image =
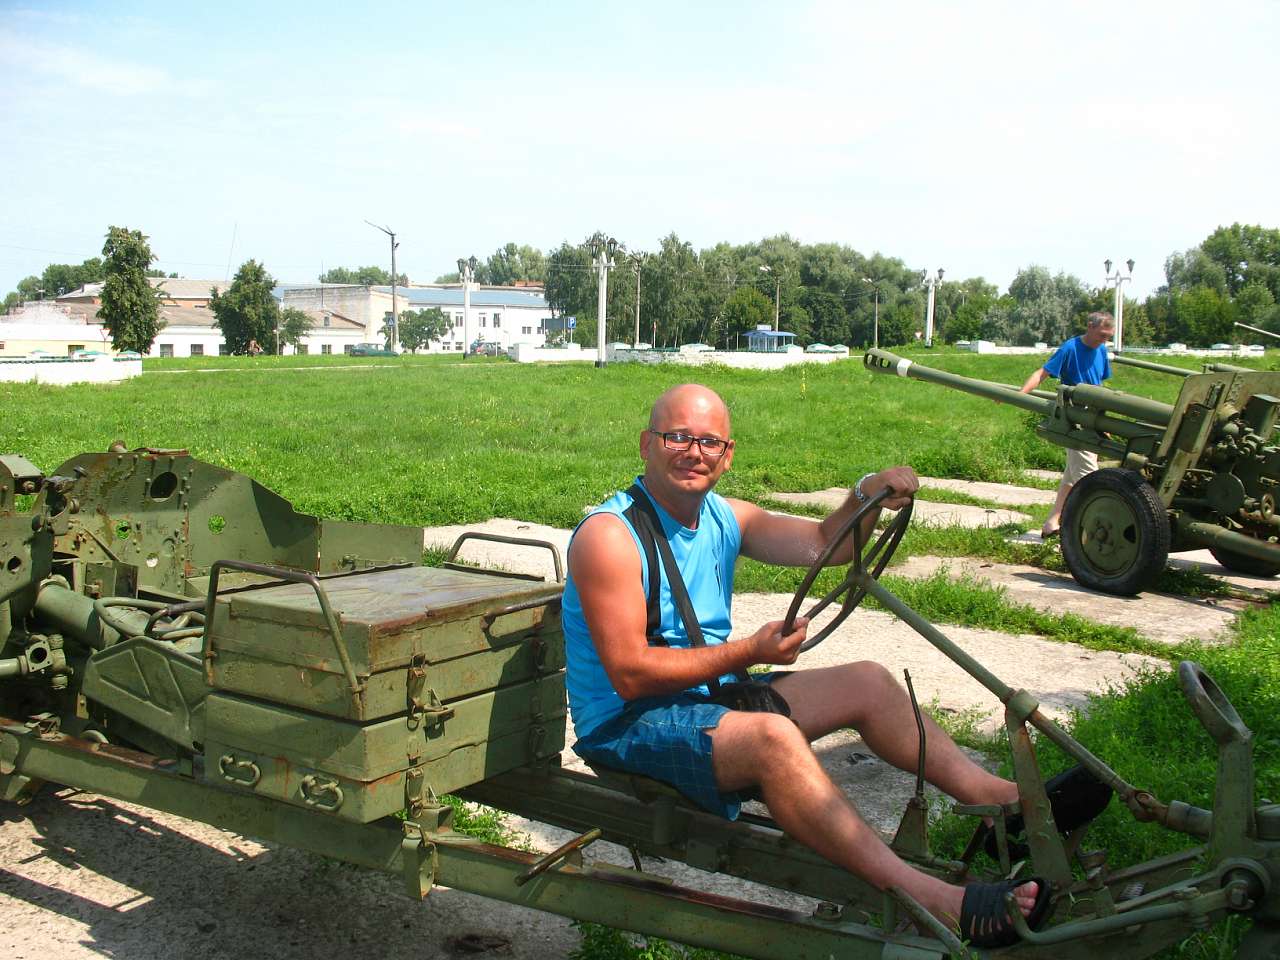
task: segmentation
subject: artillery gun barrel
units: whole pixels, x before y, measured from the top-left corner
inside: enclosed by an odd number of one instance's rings
[[[1086,407],[1088,411],[1080,410],[1070,419],[1090,427],[1123,436],[1149,434],[1151,429],[1106,416],[1112,412],[1133,418],[1158,430],[1167,425],[1173,413],[1170,405],[1089,385],[1062,388],[1073,407]],[[938,384],[982,397],[1011,404],[1044,416],[1050,415],[1056,406],[1054,395],[1038,390],[1035,395],[1024,394],[1015,387],[968,377],[931,368],[880,349],[871,349],[864,356],[864,365],[869,369]]]
[[[1054,406],[1053,400],[1045,396],[1033,396],[1022,393],[1014,387],[966,377],[932,368],[898,356],[886,350],[873,349],[864,353],[864,366],[873,371],[921,380],[942,385],[978,396],[1011,404],[1044,416],[1049,414]]]
[[[1184,377],[1190,376],[1194,371],[1175,366],[1158,363],[1152,361],[1142,360],[1118,354],[1112,354],[1111,359],[1116,363],[1142,369]]]
[[[1089,384],[1080,384],[1065,388],[1073,405],[1120,415],[1163,428],[1169,424],[1173,416],[1174,409],[1171,405],[1102,387]]]

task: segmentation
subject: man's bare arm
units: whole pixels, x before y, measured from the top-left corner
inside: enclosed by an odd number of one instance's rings
[[[844,503],[820,522],[807,519],[770,513],[744,501],[730,500],[742,534],[742,553],[761,562],[793,566],[808,566],[815,562],[837,533],[863,504],[851,491]],[[893,491],[881,504],[889,509],[900,509],[913,497],[920,484],[912,468],[900,466],[887,469],[866,479],[862,484],[863,494],[869,499],[886,487]],[[830,560],[831,564],[847,563],[852,555],[852,537]],[[862,525],[863,538],[870,538],[880,513],[877,508],[869,513]]]
[[[1042,382],[1049,376],[1048,372],[1042,367],[1036,370],[1029,376],[1020,389],[1021,393],[1027,394],[1039,387]]]
[[[588,629],[612,686],[624,700],[677,692],[757,663],[792,664],[805,634],[803,621],[798,621],[792,635],[781,635],[781,621],[769,622],[749,637],[732,642],[688,649],[649,646],[645,634],[647,619],[646,599],[643,591],[640,555],[623,521],[609,514],[599,514],[585,520],[575,535],[568,557],[569,567],[578,591]]]

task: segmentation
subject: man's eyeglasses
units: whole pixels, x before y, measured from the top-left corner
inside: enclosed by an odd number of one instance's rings
[[[730,441],[714,437],[697,437],[681,432],[665,432],[649,429],[651,433],[661,437],[665,448],[674,451],[687,451],[694,443],[698,445],[703,454],[712,458],[716,458],[722,455],[729,445]]]

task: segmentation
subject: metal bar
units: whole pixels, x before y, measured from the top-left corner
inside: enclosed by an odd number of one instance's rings
[[[460,535],[455,541],[446,557],[445,562],[454,562],[462,545],[466,540],[480,540],[513,545],[520,545],[547,549],[551,552],[556,583],[564,583],[563,565],[559,549],[551,542],[534,538],[515,537],[478,531],[469,531]]]
[[[1110,356],[1112,361],[1119,364],[1147,370],[1185,377],[1190,376],[1194,371],[1179,367],[1129,357],[1114,353]]]
[[[1214,546],[1225,547],[1233,552],[1259,560],[1271,562],[1280,562],[1280,544],[1251,537],[1244,534],[1229,530],[1215,524],[1190,519],[1182,515],[1177,515],[1176,522],[1178,535],[1187,542],[1199,546],[1209,547]]]
[[[514,881],[540,859],[538,855],[483,843],[449,832],[427,832],[422,838],[436,856],[435,883],[576,919],[600,923],[765,960],[825,960],[833,956],[861,960],[891,957],[918,960],[942,960],[947,951],[934,939],[888,935],[860,923],[815,918],[800,912],[692,890],[625,868],[608,866],[581,868],[563,865],[520,887]],[[251,793],[225,789],[175,774],[172,764],[135,751],[79,740],[56,733],[40,736],[22,724],[0,717],[0,738],[13,737],[17,742],[16,768],[21,774],[102,794],[401,877],[417,860],[416,844],[406,841],[403,825],[390,817],[367,824],[352,823]]]
[[[1003,703],[1008,704],[1015,691],[908,606],[873,579],[867,577],[867,593],[874,597],[887,609],[906,623],[996,696]],[[1031,712],[1027,720],[1056,745],[1085,766],[1097,777],[1123,796],[1133,792],[1134,788],[1104,763],[1037,709]]]
[[[543,873],[551,867],[563,860],[571,853],[581,850],[596,840],[600,839],[602,832],[599,828],[594,828],[568,841],[530,866],[526,871],[515,878],[516,885],[521,886]]]
[[[218,560],[211,566],[208,591],[204,611],[206,628],[203,658],[207,663],[212,655],[212,630],[217,594],[217,585],[222,569],[231,569],[260,574],[284,581],[309,585],[315,592],[323,615],[325,619],[353,699],[359,700],[362,689],[341,633],[341,629],[323,588],[314,574],[286,569],[264,564],[233,560]]]

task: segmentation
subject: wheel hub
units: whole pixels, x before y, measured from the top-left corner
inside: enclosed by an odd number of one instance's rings
[[[1080,526],[1080,542],[1087,560],[1103,573],[1114,574],[1128,569],[1140,556],[1141,545],[1135,517],[1126,504],[1118,498],[1107,494],[1099,494],[1084,505]]]

